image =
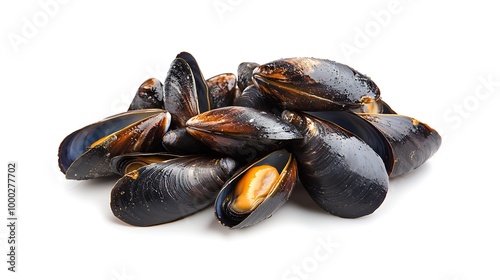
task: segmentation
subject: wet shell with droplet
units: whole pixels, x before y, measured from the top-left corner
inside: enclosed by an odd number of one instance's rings
[[[380,96],[380,91],[376,84],[368,77],[346,65],[329,60],[312,58],[290,58],[278,60],[256,67],[253,72],[253,80],[263,93],[284,109],[307,111],[348,109],[360,107],[378,100]]]
[[[111,193],[111,210],[116,217],[129,224],[139,226],[148,226],[171,222],[192,214],[212,205],[223,184],[227,181],[236,169],[236,162],[230,158],[222,158],[203,156],[189,156],[169,160],[144,166],[123,176],[115,185]]]
[[[293,153],[297,158],[299,174],[299,178],[311,197],[320,207],[334,215],[347,218],[355,218],[371,214],[381,205],[386,196],[389,178],[383,161],[380,157],[369,145],[353,134],[339,126],[303,113],[288,111],[283,111],[283,118],[296,126],[304,134],[304,139],[295,142],[292,148]]]

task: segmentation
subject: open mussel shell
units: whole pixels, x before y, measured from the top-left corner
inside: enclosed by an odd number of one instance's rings
[[[201,210],[212,204],[224,183],[229,179],[237,167],[235,161],[230,158],[226,158],[203,156],[186,156],[148,165],[128,173],[116,182],[112,190],[110,206],[112,211],[115,216],[126,223],[137,226],[149,226],[171,222],[185,217]]]
[[[135,96],[130,105],[128,110],[134,110],[154,108],[163,109],[164,107],[164,98],[163,85],[158,79],[154,78],[150,78],[141,84],[137,91]]]
[[[208,87],[198,66],[195,59],[191,54],[183,52],[178,55],[171,64],[164,84],[164,108],[183,122],[196,115],[209,109]]]
[[[112,170],[117,174],[122,176],[130,172],[138,169],[147,165],[168,160],[181,157],[183,155],[179,155],[161,152],[156,153],[135,153],[125,154],[113,157],[110,162]]]
[[[393,171],[389,177],[394,177],[402,175],[417,168],[430,158],[439,148],[441,144],[441,137],[438,132],[426,124],[419,121],[413,118],[401,115],[389,114],[359,114],[371,123],[383,133],[392,146],[395,162]]]
[[[294,126],[285,122],[274,114],[247,107],[229,106],[208,111],[193,117],[187,121],[186,126],[188,133],[215,151],[232,157],[239,160],[243,160],[252,161],[261,155],[281,148],[285,141],[289,140],[302,138],[302,136]]]
[[[389,178],[383,161],[380,157],[369,145],[353,134],[332,122],[325,121],[304,113],[284,111],[282,117],[297,127],[304,134],[304,139],[295,141],[292,146],[292,151],[297,160],[300,180],[313,200],[322,208],[334,215],[347,218],[355,218],[371,214],[381,205],[386,196]]]
[[[292,154],[284,150],[278,150],[267,155],[255,162],[245,167],[226,182],[217,197],[215,203],[215,215],[221,224],[233,229],[248,227],[268,218],[284,204],[288,199],[297,181],[297,164]],[[269,191],[266,195],[259,198],[260,203],[254,205],[252,209],[245,212],[239,211],[235,211],[232,205],[237,198],[236,189],[241,180],[247,180],[241,178],[250,175],[254,181],[244,181],[243,184],[258,184],[263,182],[269,178],[256,179],[260,177],[253,174],[249,174],[253,169],[261,167],[267,168],[274,167],[279,175],[274,183],[270,187]],[[256,199],[254,195],[248,195],[248,199]]]
[[[346,65],[329,60],[312,58],[291,58],[278,60],[256,67],[253,72],[254,83],[267,95],[284,109],[305,111],[332,110],[361,107],[366,103],[370,103],[379,99],[380,95],[379,89],[371,79]]]
[[[131,111],[110,117],[99,122],[87,126],[72,133],[65,138],[60,145],[59,150],[59,164],[61,171],[65,174],[67,179],[73,179],[80,180],[113,175],[114,173],[111,168],[110,163],[111,158],[118,155],[136,152],[154,152],[163,150],[161,143],[162,136],[169,127],[171,118],[169,112],[159,109],[144,109]]]

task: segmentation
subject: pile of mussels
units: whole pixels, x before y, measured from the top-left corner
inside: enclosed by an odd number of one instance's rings
[[[139,88],[127,112],[115,115],[77,130],[66,137],[59,146],[59,167],[68,179],[81,180],[117,174],[122,175],[111,191],[111,210],[116,217],[129,224],[137,226],[148,226],[171,222],[190,215],[211,205],[215,206],[215,215],[221,224],[230,228],[241,228],[253,225],[269,217],[287,201],[295,186],[300,182],[314,201],[323,209],[338,217],[355,218],[370,214],[380,206],[386,196],[389,178],[402,175],[420,166],[437,151],[441,143],[441,137],[435,130],[413,118],[397,114],[380,97],[379,88],[371,79],[348,66],[330,60],[311,58],[293,58],[277,60],[263,65],[252,63],[240,63],[237,75],[227,73],[205,80],[195,59],[190,53],[182,52],[173,60],[164,83],[154,78],[146,80]]]

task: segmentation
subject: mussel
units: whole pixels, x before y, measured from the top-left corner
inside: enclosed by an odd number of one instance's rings
[[[371,214],[379,208],[387,195],[389,178],[400,176],[417,168],[437,152],[441,144],[441,136],[428,125],[410,117],[399,115],[381,98],[379,88],[369,77],[346,65],[330,60],[304,57],[280,59],[262,65],[246,61],[238,66],[237,75],[224,73],[205,80],[198,64],[192,55],[182,51],[173,60],[164,82],[152,77],[141,84],[127,112],[113,116],[73,132],[64,139],[59,148],[59,167],[68,179],[87,179],[118,174],[122,176],[112,188],[110,206],[115,217],[126,223],[137,226],[149,226],[171,222],[185,217],[212,205],[219,223],[231,229],[243,228],[254,225],[270,217],[288,200],[296,184],[300,181],[310,196],[321,208],[334,215],[346,218],[356,218]]]
[[[261,155],[281,148],[284,141],[294,139],[302,138],[302,136],[294,126],[281,120],[280,118],[271,113],[247,107],[229,106],[208,111],[193,117],[187,121],[186,126],[188,132],[197,139],[202,142],[215,151],[232,157],[238,160],[252,161]]]
[[[237,79],[235,75],[231,73],[226,73],[224,74],[220,74],[211,78],[206,81],[209,93],[210,109],[214,109],[232,105],[234,101],[236,94],[237,89],[236,82]]]
[[[426,124],[419,121],[413,118],[402,115],[390,114],[360,114],[360,116],[366,119],[378,129],[379,129],[391,145],[394,156],[394,168],[389,177],[400,176],[417,168],[421,165],[437,152],[441,144],[441,137],[438,132]]]
[[[172,62],[164,84],[164,90],[165,98],[164,103],[165,109],[178,118],[181,122],[185,122],[190,118],[202,112],[209,110],[208,86],[205,81],[196,61],[193,56],[184,52],[177,55],[176,59]]]
[[[128,173],[118,180],[112,190],[110,206],[114,215],[121,220],[129,224],[137,226],[148,226],[171,222],[188,216],[205,208],[213,203],[222,186],[237,168],[236,162],[230,158],[226,157],[200,156],[186,156],[148,165]]]
[[[172,123],[171,130],[164,135],[162,144],[166,151],[176,153],[202,153],[208,149],[193,137],[186,131],[185,124],[188,119],[210,109],[211,103],[209,88],[194,57],[190,53],[182,52],[173,61],[167,74],[164,85],[164,108],[172,114]],[[225,88],[219,88],[220,84],[215,81],[211,81],[211,88],[214,94],[219,94],[219,98],[214,98],[212,102],[222,102]]]
[[[150,78],[141,84],[136,93],[130,105],[128,110],[148,109],[153,108],[164,109],[164,96],[163,85],[158,79],[154,78]]]
[[[258,89],[255,85],[248,85],[245,89],[237,99],[235,99],[234,104],[236,106],[248,107],[260,110],[262,111],[273,112],[275,108],[274,104],[263,94]]]
[[[297,164],[292,154],[284,150],[279,150],[271,153],[244,168],[227,181],[218,195],[215,202],[215,215],[221,224],[233,229],[247,227],[255,224],[263,220],[268,218],[284,204],[288,199],[297,181]]]
[[[167,131],[164,135],[162,141],[163,146],[167,151],[171,153],[184,154],[201,154],[209,152],[209,148],[190,134],[187,131],[186,127],[182,127],[178,127],[174,129]]]
[[[334,215],[346,218],[356,218],[373,213],[382,203],[386,196],[389,178],[383,160],[370,146],[352,133],[333,123],[319,119],[304,113],[289,111],[283,111],[283,119],[296,126],[305,137],[301,140],[297,140],[292,147],[292,151],[297,159],[300,180],[313,200],[322,208]]]
[[[253,84],[252,78],[254,69],[259,66],[259,64],[254,62],[243,62],[238,65],[237,72],[237,74],[238,82],[237,82],[239,90],[242,92],[249,86]]]
[[[110,163],[111,158],[118,155],[135,152],[155,152],[163,150],[161,143],[162,136],[170,126],[171,116],[167,111],[159,109],[145,109],[141,110],[135,110],[113,116],[96,123],[89,125],[74,132],[67,136],[61,143],[59,147],[59,166],[61,170],[66,176],[67,179],[73,179],[80,180],[113,175],[114,173],[111,168]]]
[[[327,121],[348,131],[359,138],[371,147],[380,157],[383,161],[388,175],[391,175],[393,171],[395,162],[392,146],[383,133],[378,130],[375,126],[357,114],[349,111],[318,111],[314,112],[307,112],[308,114],[321,119]]]
[[[280,105],[283,109],[307,111],[348,109],[361,107],[378,100],[380,96],[380,91],[376,84],[368,77],[346,65],[329,60],[312,58],[291,58],[278,60],[256,67],[253,72],[253,81],[260,89],[265,94],[275,103]]]

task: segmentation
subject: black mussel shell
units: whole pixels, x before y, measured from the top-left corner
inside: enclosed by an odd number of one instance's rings
[[[110,207],[115,216],[126,223],[137,226],[149,226],[171,222],[183,218],[201,210],[212,204],[223,185],[236,169],[236,162],[230,158],[223,158],[203,156],[187,156],[148,165],[126,174],[115,185],[112,189]]]
[[[283,143],[288,140],[302,138],[302,136],[294,126],[285,122],[278,117],[271,113],[247,107],[229,106],[208,111],[198,115],[188,120],[186,124],[187,131],[198,140],[202,142],[215,151],[232,157],[239,160],[253,161],[258,157],[271,151],[280,149]]]
[[[292,146],[292,151],[297,160],[300,180],[312,198],[320,207],[334,215],[346,218],[355,218],[371,214],[381,205],[386,196],[389,180],[384,163],[380,157],[372,148],[359,138],[336,124],[319,119],[304,113],[284,111],[282,117],[297,127],[304,134],[304,139],[295,141]]]
[[[186,127],[182,127],[173,129],[166,132],[163,136],[162,143],[165,150],[172,153],[185,154],[193,155],[194,154],[202,154],[207,153],[211,150],[207,146],[187,132]]]
[[[209,92],[210,104],[211,109],[214,109],[233,105],[236,93],[236,76],[231,73],[226,73],[224,74],[220,74],[211,78],[206,81],[208,88]]]
[[[371,79],[350,67],[346,65],[329,60],[312,58],[291,58],[278,60],[256,67],[253,73],[254,82],[263,93],[267,95],[284,109],[306,111],[331,110],[358,108],[366,103],[370,103],[379,99],[380,95],[379,89]]]
[[[257,161],[247,166],[237,173],[225,183],[215,202],[215,215],[221,224],[232,229],[244,228],[255,224],[270,217],[276,211],[288,200],[297,181],[297,164],[292,154],[284,150],[279,150],[269,154]],[[238,182],[248,170],[254,167],[264,165],[269,165],[275,167],[278,171],[280,175],[278,180],[274,185],[263,201],[254,209],[249,213],[243,214],[235,213],[230,209],[229,205],[233,197],[234,190]]]
[[[201,70],[196,60],[193,55],[187,52],[182,52],[177,55],[177,58],[182,59],[188,63],[191,70],[193,74],[197,97],[198,95],[198,105],[200,112],[204,112],[210,110],[210,105],[209,90]]]
[[[187,121],[191,117],[208,110],[209,106],[208,89],[202,74],[193,56],[188,53],[183,52],[178,55],[171,64],[164,85],[164,92],[165,96],[164,103],[164,108],[183,122]]]
[[[240,63],[237,70],[238,82],[238,87],[241,92],[242,92],[249,86],[253,84],[253,82],[252,77],[254,69],[260,64],[253,62],[244,62]]]
[[[234,104],[236,106],[248,107],[257,109],[263,111],[274,112],[274,106],[271,100],[268,99],[266,95],[262,94],[255,85],[251,85],[245,88],[245,89],[237,99],[235,99]]]
[[[371,123],[382,132],[391,145],[394,153],[394,169],[390,176],[394,177],[402,175],[417,168],[421,165],[437,152],[441,144],[441,137],[438,132],[426,124],[419,121],[413,118],[401,115],[389,114],[362,114],[360,115]]]
[[[135,110],[153,108],[164,109],[164,98],[163,85],[159,80],[154,78],[150,78],[141,84],[137,91],[135,96],[130,105],[128,110]]]
[[[333,123],[339,126],[360,138],[362,140],[366,143],[381,157],[384,162],[386,170],[389,175],[393,172],[394,164],[395,159],[391,145],[386,138],[384,134],[379,131],[375,126],[363,118],[356,114],[348,111],[316,111],[314,112],[308,112],[308,114]]]

